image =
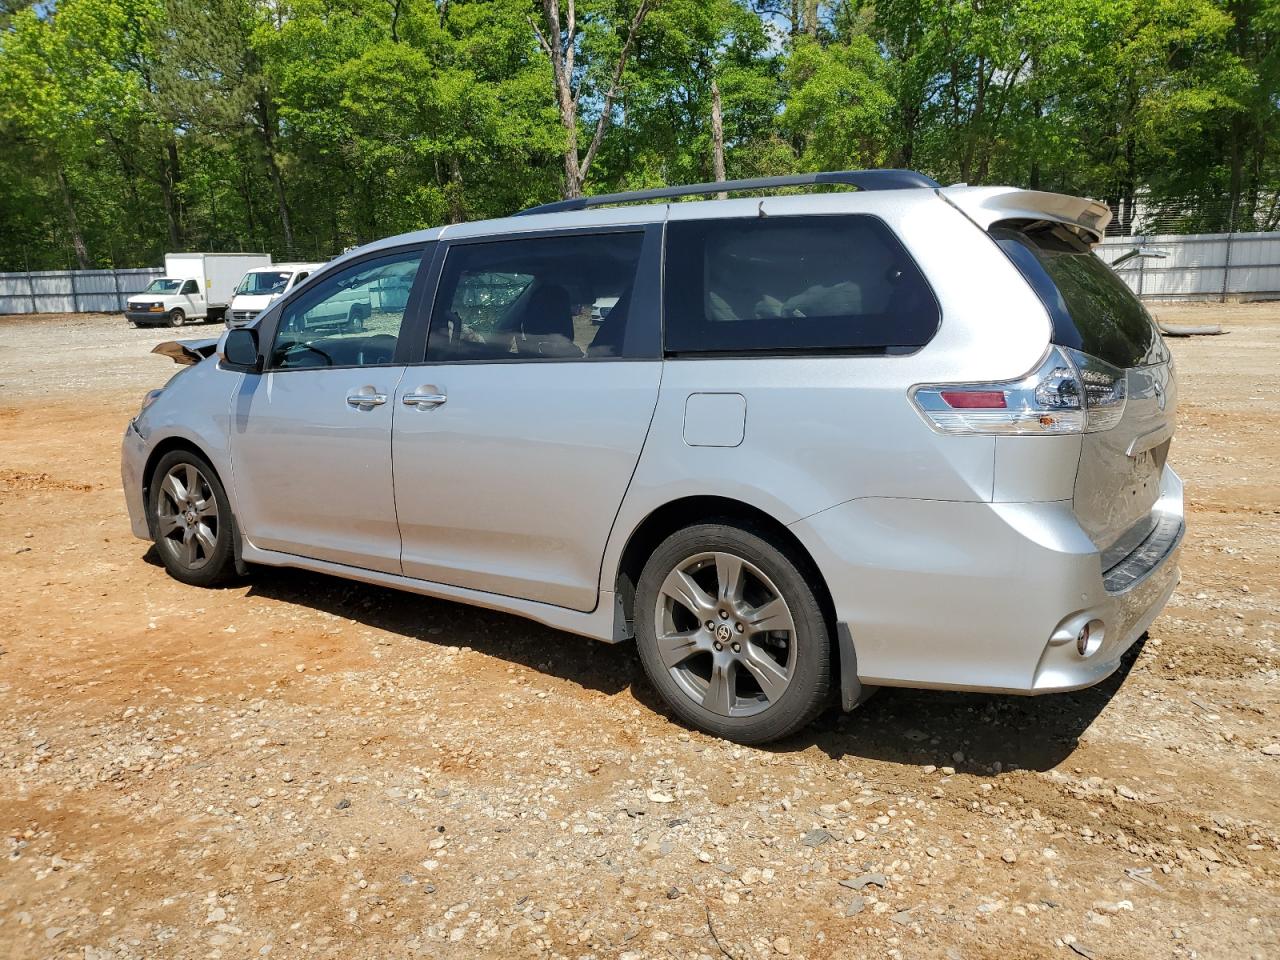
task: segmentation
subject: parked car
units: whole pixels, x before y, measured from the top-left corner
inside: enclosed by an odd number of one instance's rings
[[[148,398],[123,438],[123,482],[135,535],[157,542],[159,556],[174,578],[203,586],[253,564],[299,567],[531,617],[552,626],[609,642],[633,639],[656,691],[680,720],[738,742],[765,742],[801,729],[836,693],[846,710],[876,685],[1044,694],[1090,686],[1108,676],[1160,611],[1176,584],[1183,529],[1182,483],[1167,464],[1177,398],[1173,364],[1148,313],[1091,248],[1102,236],[1110,211],[1097,201],[1002,187],[945,187],[910,171],[847,172],[703,185],[556,203],[504,221],[452,225],[383,240],[334,261],[244,329],[229,330],[215,354],[189,367]],[[860,189],[816,194],[648,205],[638,201],[723,191],[840,182]],[[363,330],[335,328],[327,318],[382,286],[411,286]],[[574,305],[618,298],[600,326],[572,323]],[[216,352],[214,344],[190,345],[177,351],[187,359]]]
[[[593,324],[598,324],[602,323],[612,309],[618,303],[619,297],[600,297],[593,302],[591,310],[591,320]]]
[[[226,324],[228,328],[247,326],[269,305],[294,289],[323,264],[319,263],[283,263],[271,264],[265,269],[252,270],[244,274],[236,288],[234,296],[226,316]]]
[[[126,306],[126,318],[135,325],[157,325],[180,326],[190,320],[220,320],[231,301],[237,282],[247,269],[270,264],[271,256],[264,254],[221,253],[177,253],[165,255],[165,276],[153,280],[142,292],[129,296]]]

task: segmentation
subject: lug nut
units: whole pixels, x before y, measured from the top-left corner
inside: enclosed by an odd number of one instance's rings
[[[714,630],[715,625],[712,620],[707,620],[705,625],[708,630]]]
[[[716,651],[720,651],[723,649],[723,645],[717,640],[714,644],[714,648]]]
[[[728,615],[727,611],[721,610],[719,613],[719,617],[723,620],[728,620]]]
[[[739,622],[735,624],[736,631],[740,633],[744,632],[745,627],[743,623]]]
[[[741,653],[741,644],[735,641],[732,645],[732,649],[734,653]]]

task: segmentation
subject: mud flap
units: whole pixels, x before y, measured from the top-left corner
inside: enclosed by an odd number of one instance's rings
[[[841,706],[844,711],[851,711],[865,699],[863,687],[857,673],[857,661],[855,647],[847,624],[841,621],[837,626],[837,640],[840,682]]]
[[[239,576],[243,577],[249,574],[249,567],[243,558],[243,541],[233,513],[231,518],[232,534],[233,560],[235,573]]]

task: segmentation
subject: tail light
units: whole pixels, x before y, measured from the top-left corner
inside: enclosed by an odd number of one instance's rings
[[[1020,380],[1007,382],[916,386],[911,391],[912,402],[935,430],[948,434],[1048,435],[1093,432],[1109,429],[1117,424],[1123,416],[1126,394],[1125,372],[1089,355],[1054,345],[1036,370]]]

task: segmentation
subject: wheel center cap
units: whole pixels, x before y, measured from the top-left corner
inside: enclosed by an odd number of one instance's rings
[[[716,638],[723,643],[728,643],[732,637],[732,632],[730,628],[727,624],[720,624],[716,630]]]

